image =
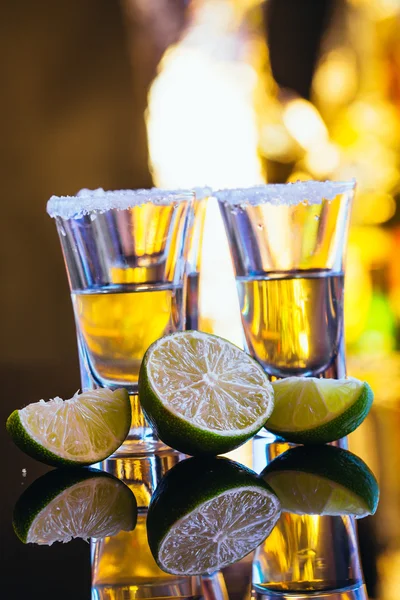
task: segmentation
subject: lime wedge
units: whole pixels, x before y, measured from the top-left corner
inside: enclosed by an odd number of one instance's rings
[[[280,502],[268,485],[249,469],[226,458],[192,458],[183,461],[172,468],[159,484],[149,506],[147,525],[149,545],[156,562],[164,571],[179,575],[190,575],[209,574],[239,560],[255,549],[270,534],[280,515]]]
[[[298,447],[289,450],[272,461],[260,475],[270,486],[280,499],[283,511],[299,514],[324,515],[336,516],[341,515],[352,515],[359,518],[375,513],[379,498],[379,489],[378,484],[373,474],[364,462],[357,456],[346,450],[330,446],[316,447]]]
[[[96,469],[84,469],[64,470],[52,471],[39,478],[21,495],[14,508],[13,523],[15,532],[24,543],[33,543],[41,545],[52,545],[55,541],[68,542],[74,538],[82,538],[86,540],[91,537],[100,538],[117,534],[121,530],[128,531],[134,529],[137,517],[137,507],[135,497],[128,487],[116,478]]]
[[[260,430],[271,413],[273,406],[273,390],[261,366],[247,354],[229,342],[216,336],[195,331],[185,331],[163,337],[152,344],[145,354],[139,376],[139,397],[143,410],[162,441],[181,452],[192,455],[214,455],[227,452],[239,446]]]
[[[94,464],[106,458],[117,450],[128,434],[131,422],[131,407],[128,392],[124,389],[119,389],[113,392],[107,389],[98,389],[74,395],[71,399],[65,401],[58,397],[46,402],[42,400],[15,411],[9,416],[6,425],[8,431],[16,445],[27,454],[40,461],[53,466],[73,466]]]
[[[353,378],[335,380],[299,377],[292,377],[273,382],[275,401],[275,406],[272,414],[265,426],[271,432],[289,441],[307,444],[318,444],[330,442],[346,436],[358,427],[367,415],[371,407],[373,399],[373,393],[368,384]]]

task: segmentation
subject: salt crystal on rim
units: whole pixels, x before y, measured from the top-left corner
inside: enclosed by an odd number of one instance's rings
[[[93,213],[103,213],[111,209],[121,210],[125,210],[134,206],[139,206],[150,202],[161,205],[166,205],[187,200],[189,195],[196,194],[196,199],[203,199],[211,194],[211,188],[203,187],[205,188],[193,188],[193,190],[165,190],[157,188],[145,189],[105,191],[101,188],[95,190],[85,189],[80,190],[75,196],[52,196],[47,204],[47,212],[52,217],[60,217],[64,219],[78,219],[85,215]]]
[[[259,185],[248,188],[226,189],[218,190],[212,194],[221,202],[225,204],[234,206],[245,205],[256,205],[267,203],[274,205],[284,205],[293,206],[301,203],[306,200],[308,204],[320,204],[324,200],[333,200],[337,195],[353,191],[355,187],[356,183],[355,179],[346,182],[330,181],[323,182],[311,180],[307,181],[301,181],[284,184],[269,184]]]

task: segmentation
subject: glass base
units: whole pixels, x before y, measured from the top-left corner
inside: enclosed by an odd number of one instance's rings
[[[151,497],[164,475],[175,465],[186,458],[186,455],[170,450],[169,451],[133,456],[127,456],[121,455],[110,457],[98,464],[98,468],[115,476],[123,481],[134,492],[137,503],[139,509],[146,509],[150,502]]]
[[[150,454],[163,451],[174,451],[170,447],[165,444],[157,437],[152,428],[145,418],[141,408],[138,395],[135,393],[130,393],[132,416],[131,428],[127,438],[113,456],[133,456]]]
[[[304,591],[300,592],[278,591],[271,591],[264,588],[261,592],[260,588],[252,590],[252,600],[303,600],[307,599],[318,600],[368,600],[367,590],[364,584],[357,584],[356,586],[352,586],[347,588],[329,591]]]
[[[165,444],[153,435],[148,437],[137,437],[137,430],[131,429],[127,439],[125,441],[110,458],[123,457],[129,457],[142,456],[166,451],[171,452],[175,452],[175,450]]]

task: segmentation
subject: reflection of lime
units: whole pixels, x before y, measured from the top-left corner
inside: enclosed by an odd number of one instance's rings
[[[139,395],[142,407],[163,441],[174,448],[190,455],[204,454],[215,455],[230,451],[243,443],[260,430],[271,413],[273,406],[273,395],[272,388],[261,366],[247,354],[229,342],[216,336],[194,331],[185,331],[166,336],[155,342],[146,352],[139,375]]]
[[[292,377],[273,382],[275,401],[274,410],[266,425],[267,429],[273,433],[295,443],[314,444],[319,444],[333,441],[344,437],[357,428],[367,415],[371,407],[373,399],[373,393],[368,384],[353,378],[335,380],[300,377]]]
[[[211,573],[239,560],[253,550],[269,535],[279,518],[280,508],[278,499],[265,482],[259,479],[253,472],[239,464],[225,458],[203,459],[196,458],[183,461],[171,469],[158,486],[150,504],[147,521],[149,545],[156,561],[164,571],[175,574],[195,575],[205,573]]]
[[[261,474],[262,479],[267,482],[279,497],[284,511],[299,514],[336,515],[350,514],[359,518],[375,512],[378,504],[379,490],[377,482],[373,474],[362,460],[350,452],[342,449],[330,446],[319,447],[298,447],[289,450],[272,461]]]
[[[134,529],[137,517],[137,507],[135,497],[128,487],[117,478],[96,469],[76,469],[72,470],[55,470],[39,478],[24,492],[15,505],[13,520],[14,531],[24,543],[34,543],[42,545],[51,545],[54,541],[67,542],[74,538],[86,539],[90,537],[101,538],[114,535],[121,530],[128,531]]]
[[[58,397],[50,401],[33,403],[20,410],[15,410],[7,420],[7,429],[16,445],[30,456],[47,464],[55,466],[73,466],[94,464],[106,458],[117,450],[128,434],[131,423],[131,407],[128,392],[124,389],[119,389],[113,392],[107,389],[98,389],[85,392],[65,401]]]

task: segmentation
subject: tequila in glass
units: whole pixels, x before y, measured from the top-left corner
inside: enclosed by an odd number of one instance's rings
[[[245,339],[248,351],[261,363],[268,374],[277,377],[300,375],[338,377],[345,376],[343,313],[344,260],[351,203],[355,182],[320,182],[310,181],[290,184],[265,185],[247,189],[223,190],[216,193],[227,233],[235,272]]]
[[[112,385],[136,385],[143,355],[152,342],[169,333],[183,329],[183,286],[168,284],[149,285],[119,284],[104,287],[100,289],[91,289],[73,292],[72,299],[75,316],[87,356],[95,378]]]
[[[121,450],[138,453],[162,448],[162,444],[156,438],[144,419],[137,396],[138,373],[142,358],[149,345],[166,334],[185,329],[185,281],[189,248],[188,238],[192,227],[194,194],[190,192],[171,192],[154,188],[150,190],[126,190],[111,192],[83,190],[75,197],[52,197],[48,204],[48,212],[56,221],[69,279],[77,332],[82,385],[83,389],[98,387],[126,387],[131,396],[133,417],[129,441]]]
[[[274,376],[317,374],[328,369],[332,363],[342,350],[342,335],[343,295],[344,277],[343,273],[333,273],[329,270],[315,269],[317,270],[270,273],[265,277],[245,278],[236,278],[243,324],[249,352]]]

